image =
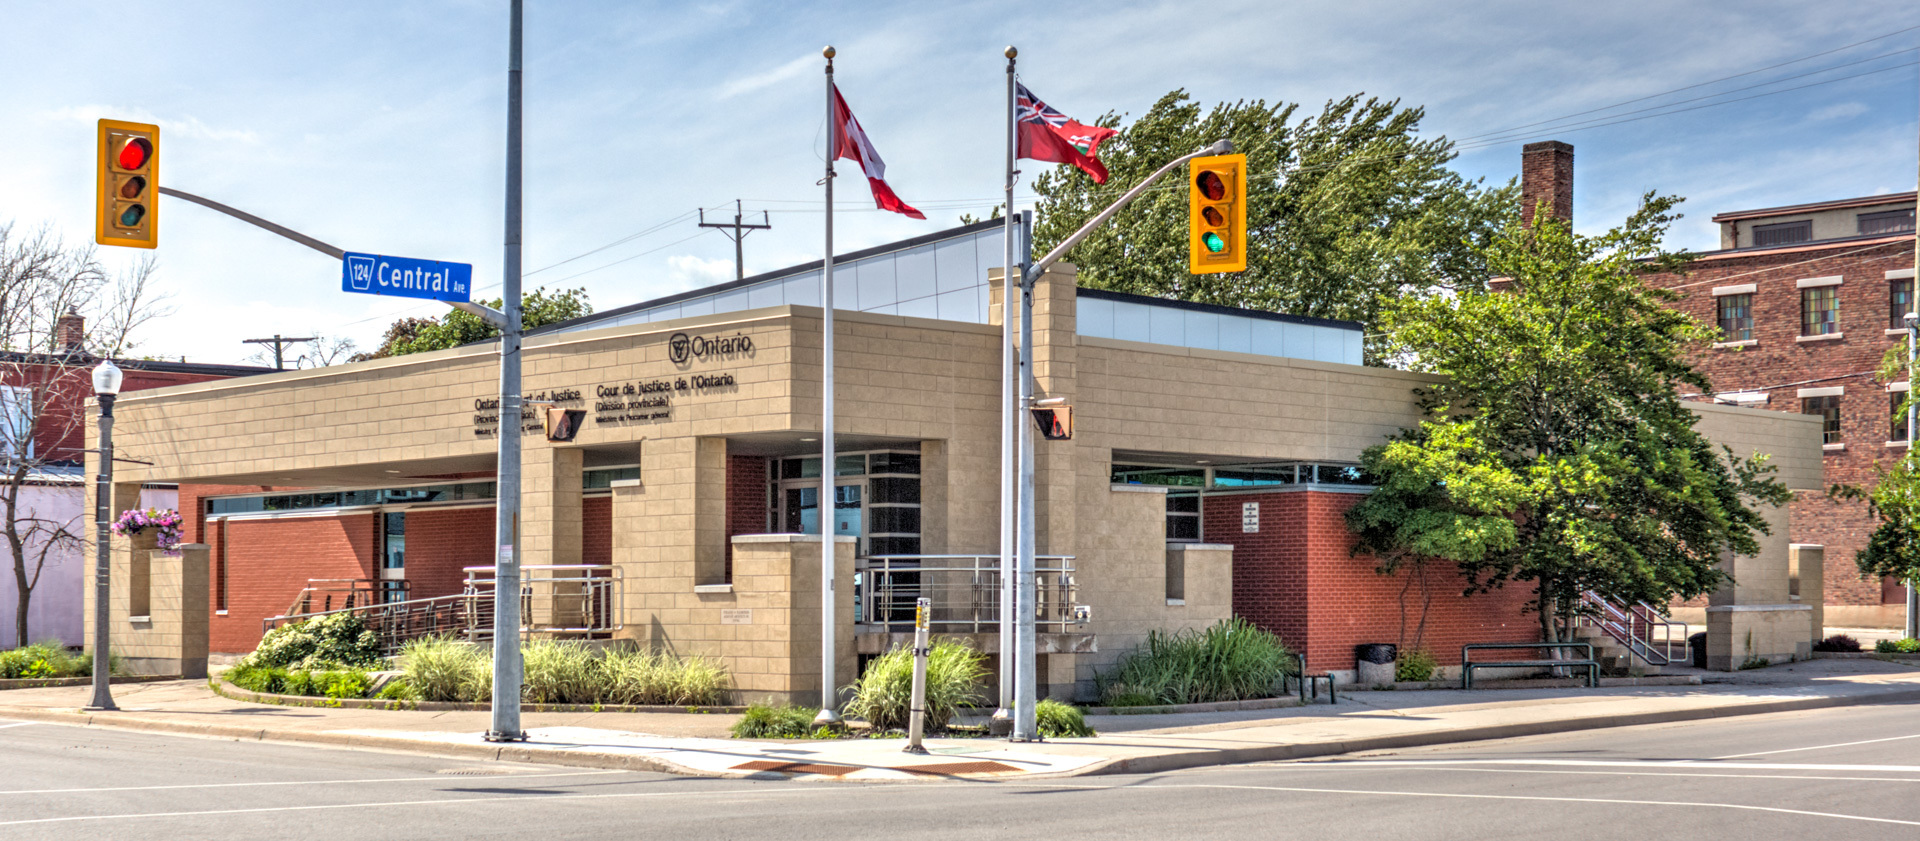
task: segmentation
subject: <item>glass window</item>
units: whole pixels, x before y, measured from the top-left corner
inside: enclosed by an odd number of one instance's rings
[[[1364,485],[1371,484],[1371,480],[1357,465],[1334,465],[1323,464],[1314,466],[1316,476],[1315,481],[1319,484],[1348,485]],[[1302,469],[1303,476],[1308,467],[1303,464]]]
[[[1206,481],[1206,473],[1205,469],[1175,468],[1117,464],[1112,467],[1111,480],[1112,484],[1138,484],[1183,487],[1203,487]]]
[[[866,473],[866,455],[842,455],[836,457],[836,476],[858,476]]]
[[[1200,498],[1198,494],[1169,494],[1167,500],[1166,539],[1174,541],[1199,541],[1201,536]]]
[[[640,475],[640,468],[636,466],[628,467],[599,469],[584,471],[583,476],[583,489],[587,490],[606,489],[611,488],[612,481],[638,479]],[[461,486],[464,496],[465,488],[473,486]]]
[[[1296,465],[1292,464],[1282,465],[1240,465],[1229,468],[1215,468],[1213,476],[1213,487],[1252,487],[1285,485],[1294,484],[1296,475]]]
[[[1792,222],[1753,226],[1754,246],[1777,246],[1812,241],[1811,220],[1803,220]]]
[[[921,538],[917,536],[878,536],[869,538],[869,552],[873,555],[919,555],[921,550]]]
[[[1824,286],[1802,289],[1803,317],[1801,335],[1806,336],[1830,335],[1839,332],[1837,321],[1838,297],[1837,299],[1838,286]]]
[[[1868,235],[1907,232],[1915,230],[1915,210],[1907,209],[1858,214],[1857,218],[1859,235]]]
[[[819,471],[820,459],[816,457],[811,459],[800,458],[794,459],[785,459],[781,461],[780,479],[819,478]]]
[[[917,475],[921,472],[920,455],[916,453],[875,453],[870,456],[869,474],[900,474]]]
[[[1723,341],[1732,342],[1749,341],[1752,337],[1753,320],[1752,315],[1752,294],[1738,294],[1720,296],[1716,299],[1717,319]]]
[[[890,477],[877,477],[869,480],[872,503],[907,503],[916,504],[921,501],[920,490],[920,480],[916,478]]]
[[[1906,441],[1910,440],[1908,435],[1907,414],[1905,407],[1905,400],[1908,392],[1889,392],[1890,430],[1889,441]]]
[[[876,534],[895,533],[918,534],[920,530],[921,509],[917,507],[874,506],[869,509],[870,521],[868,525],[869,531]]]
[[[1914,279],[1891,280],[1889,286],[1889,328],[1898,329],[1905,328],[1905,314],[1915,311],[1913,297]]]
[[[1840,395],[1829,395],[1827,396],[1802,398],[1803,414],[1818,415],[1823,416],[1823,444],[1842,443],[1842,437],[1840,415]]]

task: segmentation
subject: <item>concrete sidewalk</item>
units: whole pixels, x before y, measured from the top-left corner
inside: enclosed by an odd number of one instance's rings
[[[1017,745],[991,739],[929,739],[927,757],[904,754],[902,739],[872,739],[779,742],[725,738],[735,715],[668,713],[527,713],[528,742],[501,745],[482,740],[488,713],[366,710],[261,705],[225,699],[195,680],[114,687],[118,713],[87,713],[76,708],[90,697],[85,686],[16,690],[0,693],[0,718],[178,733],[218,738],[266,740],[504,760],[714,776],[865,780],[1011,778],[1158,771],[1197,766],[1288,759],[1599,728],[1862,704],[1920,702],[1920,669],[1875,660],[1820,660],[1710,677],[1718,682],[1698,686],[1342,692],[1340,704],[1249,711],[1089,717],[1099,737]]]

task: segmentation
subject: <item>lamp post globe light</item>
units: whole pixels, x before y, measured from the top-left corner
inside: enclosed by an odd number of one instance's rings
[[[123,372],[109,360],[104,360],[91,372],[94,391],[100,405],[98,458],[99,464],[96,481],[96,554],[92,683],[93,695],[88,710],[116,710],[110,691],[109,636],[110,619],[109,598],[111,501],[113,458],[111,435],[113,420],[112,409],[123,382]]]

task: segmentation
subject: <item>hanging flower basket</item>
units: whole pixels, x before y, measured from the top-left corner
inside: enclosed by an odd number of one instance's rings
[[[126,510],[111,526],[112,533],[122,537],[139,534],[148,529],[154,529],[158,548],[169,553],[176,553],[182,537],[183,518],[177,510],[150,508]]]

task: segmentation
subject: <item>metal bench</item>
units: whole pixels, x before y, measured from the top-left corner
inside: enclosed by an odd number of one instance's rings
[[[1557,643],[1509,643],[1467,644],[1462,646],[1462,689],[1472,689],[1472,671],[1477,668],[1537,668],[1586,667],[1588,687],[1598,687],[1599,663],[1593,657],[1591,643],[1562,642]],[[1569,660],[1505,660],[1472,662],[1471,652],[1481,650],[1549,650],[1561,648],[1577,648],[1585,650],[1585,659]]]

